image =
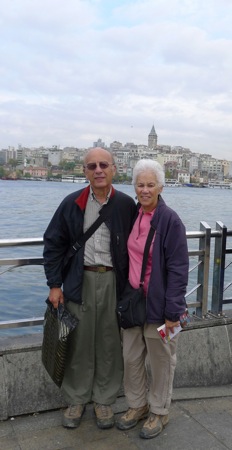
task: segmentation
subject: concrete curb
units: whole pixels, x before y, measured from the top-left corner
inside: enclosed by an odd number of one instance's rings
[[[61,392],[50,379],[41,362],[41,353],[42,333],[33,335],[26,335],[15,338],[2,339],[0,345],[0,420],[5,420],[9,417],[57,409],[65,406]],[[223,323],[221,325],[190,329],[180,333],[177,354],[177,364],[174,381],[174,389],[173,400],[183,400],[191,398],[201,398],[205,395],[215,396],[215,391],[219,397],[231,395],[232,385],[232,357],[231,353],[232,343],[232,324]]]

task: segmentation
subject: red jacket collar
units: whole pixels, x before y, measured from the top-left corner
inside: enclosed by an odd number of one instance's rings
[[[75,203],[79,206],[82,211],[85,210],[85,209],[89,195],[90,191],[90,185],[83,189],[83,190],[79,196],[79,197],[76,198]],[[110,197],[111,199],[115,194],[115,190],[113,186],[112,185],[112,189]]]

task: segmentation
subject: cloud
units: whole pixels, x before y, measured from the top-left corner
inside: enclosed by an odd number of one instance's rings
[[[0,149],[20,143],[25,146],[50,145],[89,147],[99,137],[108,144],[113,141],[147,143],[147,137],[154,122],[159,143],[185,146],[196,152],[209,153],[216,157],[231,159],[232,132],[231,127],[232,113],[231,109],[232,45],[231,29],[232,7],[229,1],[223,0],[219,3],[215,0],[156,0],[124,1],[88,0],[71,0],[65,3],[60,0],[16,0],[0,4],[1,53],[0,83]]]

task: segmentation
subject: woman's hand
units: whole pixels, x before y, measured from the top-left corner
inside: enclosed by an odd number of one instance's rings
[[[180,325],[180,321],[173,322],[166,319],[165,322],[166,331],[166,335],[169,336],[169,329],[173,334],[174,332],[174,327],[178,327]]]

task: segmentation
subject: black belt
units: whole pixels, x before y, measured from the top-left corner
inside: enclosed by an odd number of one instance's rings
[[[108,271],[112,271],[113,269],[113,267],[105,266],[84,266],[84,270],[89,271],[95,272],[104,273]]]

